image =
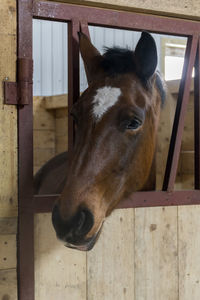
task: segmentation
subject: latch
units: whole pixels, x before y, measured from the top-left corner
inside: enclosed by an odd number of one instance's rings
[[[33,61],[32,59],[24,58],[18,58],[17,63],[18,76],[17,77],[17,82],[14,82],[4,81],[4,102],[5,104],[14,105],[20,105],[18,106],[28,105],[30,101],[32,93],[32,88],[33,80],[32,82],[33,70]]]

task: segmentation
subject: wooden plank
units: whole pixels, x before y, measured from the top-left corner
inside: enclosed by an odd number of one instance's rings
[[[51,223],[51,214],[37,214],[35,217],[35,299],[40,300],[49,299],[47,300],[64,299],[86,300],[86,253],[69,249],[69,248],[64,247],[62,243],[56,239],[56,236]]]
[[[200,211],[200,206],[196,206],[184,207],[178,207],[178,233],[179,255],[179,299],[184,300],[192,299],[193,300],[199,300],[200,296],[200,258],[199,254],[200,244],[200,233],[199,229],[200,225],[200,217],[199,219]]]
[[[0,217],[11,217],[17,215],[17,136],[16,115],[15,108],[4,107],[2,110],[0,107],[0,169]]]
[[[0,218],[0,235],[4,235],[4,234],[6,235],[10,234],[12,235],[17,233],[17,217],[12,217],[14,218],[9,217],[11,218]]]
[[[7,106],[2,103],[4,102],[3,95],[3,85],[1,85],[0,90],[0,192],[0,217],[8,217],[17,215],[17,111],[15,106]],[[16,65],[16,37],[14,33],[15,31],[16,23],[16,2],[11,0],[9,1],[4,1],[0,3],[1,21],[4,25],[0,27],[0,37],[1,41],[0,46],[0,51],[1,55],[0,60],[0,82],[6,78],[12,81],[15,81]]]
[[[178,270],[177,221],[177,208],[173,207],[165,208],[160,207],[156,208],[144,208],[135,210],[135,299],[156,300],[171,300],[178,299]],[[193,299],[189,297],[188,299]]]
[[[67,151],[68,147],[68,136],[66,135],[62,135],[64,136],[57,136],[56,139],[56,154],[66,151]]]
[[[134,209],[127,209],[125,210],[115,210],[111,216],[104,223],[103,230],[97,243],[91,251],[87,253],[87,300],[126,300],[134,300]]]
[[[166,1],[148,0],[145,1],[135,0],[105,0],[59,0],[62,2],[68,2],[76,4],[93,6],[105,8],[109,8],[122,10],[135,11],[157,14],[167,16],[173,16],[191,19],[198,20],[200,19],[199,17],[200,13],[199,0],[188,1],[184,1],[184,3],[179,0],[170,0]],[[52,1],[54,0],[49,0]]]
[[[182,175],[186,174],[184,175],[194,174],[194,151],[182,151],[180,155],[180,174]]]
[[[166,82],[170,93],[173,94],[178,94],[180,83],[180,79],[176,80],[170,80]],[[192,77],[192,82],[190,91],[192,91],[193,93],[194,89],[194,80]]]
[[[56,137],[66,135],[64,136],[68,135],[68,118],[66,117],[62,118],[56,118]]]
[[[0,16],[1,14],[0,23],[0,33],[12,35],[16,34],[16,1],[14,0],[8,0],[4,1],[0,1]]]
[[[17,300],[17,278],[16,269],[10,269],[8,270],[0,270],[0,299],[3,300]]]
[[[16,35],[12,35],[2,34],[0,29],[0,40],[1,38],[0,51],[1,55],[0,62],[0,77],[1,81],[6,79],[11,81],[15,81],[16,63]],[[0,102],[2,108],[3,100],[3,85],[1,85],[0,92],[1,101]],[[10,105],[10,110],[13,110],[13,106],[11,107]],[[6,24],[7,20],[6,21],[4,20]]]
[[[7,269],[16,268],[16,235],[0,235],[0,269]]]
[[[68,108],[58,108],[60,109],[56,109],[56,119],[60,118],[64,118],[68,117]]]
[[[34,151],[34,167],[38,166],[40,167],[53,157],[55,156],[55,150],[53,148],[47,149],[35,148]]]
[[[181,176],[182,188],[182,189],[187,190],[194,189],[194,174],[184,174]]]
[[[68,104],[68,95],[66,94],[60,94],[62,95],[49,96],[47,97],[46,95],[45,100],[45,108],[49,110],[54,109],[63,108],[67,108]]]
[[[43,130],[55,130],[55,115],[54,111],[47,111],[45,107],[45,104],[44,97],[33,97],[33,123],[34,129]]]
[[[176,178],[176,181],[175,190],[190,190],[194,189],[194,175],[192,174],[185,175],[187,174],[180,175],[178,174]]]
[[[40,148],[45,149],[43,148],[50,149],[54,149],[55,145],[55,132],[52,130],[35,130],[34,133],[34,148]]]

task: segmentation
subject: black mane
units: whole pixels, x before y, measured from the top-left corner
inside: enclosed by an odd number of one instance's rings
[[[114,76],[118,74],[122,74],[132,72],[136,71],[135,70],[135,65],[133,51],[132,51],[128,49],[116,47],[112,47],[114,48],[105,48],[106,52],[103,55],[102,66],[105,72],[110,76]]]
[[[114,77],[120,74],[131,73],[136,72],[136,68],[134,58],[134,52],[126,48],[122,48],[118,47],[108,48],[106,46],[105,50],[106,50],[102,57],[101,66],[106,73],[110,76]],[[166,96],[165,86],[163,81],[159,72],[156,72],[157,77],[156,78],[156,85],[159,91],[161,98],[162,105],[164,104]]]

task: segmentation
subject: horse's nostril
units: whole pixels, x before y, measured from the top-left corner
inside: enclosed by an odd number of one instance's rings
[[[74,223],[75,234],[78,236],[82,236],[87,234],[90,230],[92,227],[94,223],[93,217],[92,213],[88,210],[86,209],[84,209],[78,212],[76,217],[77,217],[76,221]]]
[[[86,234],[90,231],[94,224],[94,219],[92,214],[88,209],[84,208],[79,208],[78,212],[73,216],[67,220],[63,220],[60,214],[59,208],[56,204],[55,206],[52,213],[52,222],[58,237],[71,243],[76,242],[77,242],[81,239],[83,239]]]
[[[77,229],[80,230],[83,226],[86,219],[86,213],[83,211],[80,212],[80,217],[78,221],[78,225]]]

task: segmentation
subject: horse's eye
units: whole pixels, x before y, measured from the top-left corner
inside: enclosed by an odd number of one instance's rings
[[[136,129],[142,125],[142,123],[139,119],[135,118],[133,119],[128,121],[126,125],[126,129],[131,129],[132,130]]]

